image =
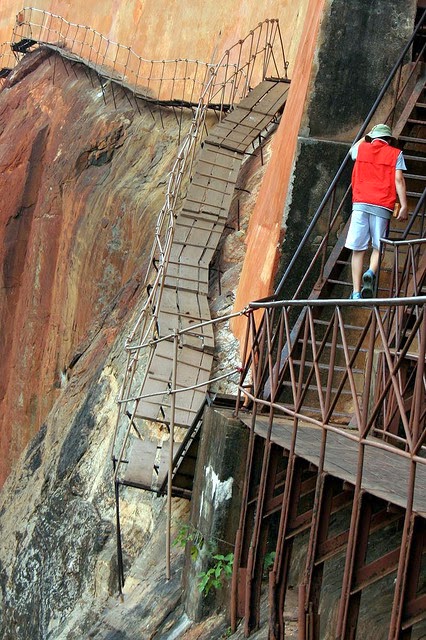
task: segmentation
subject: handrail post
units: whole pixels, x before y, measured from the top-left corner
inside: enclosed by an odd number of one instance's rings
[[[114,480],[115,490],[116,514],[116,531],[117,553],[117,560],[118,582],[118,589],[119,595],[122,600],[123,594],[122,589],[124,585],[124,569],[122,549],[121,527],[120,518],[119,502],[120,498],[119,493],[119,480]],[[116,459],[114,459],[113,463],[115,468]]]
[[[166,543],[166,579],[170,581],[171,573],[170,565],[171,543],[171,523],[172,501],[172,490],[173,460],[174,458],[173,453],[175,420],[176,398],[177,362],[178,344],[178,334],[175,329],[173,339],[173,362],[171,386],[171,407],[169,444],[170,442],[168,478],[167,489],[167,520]]]

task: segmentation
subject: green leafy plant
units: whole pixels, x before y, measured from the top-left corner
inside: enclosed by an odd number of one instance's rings
[[[272,567],[274,563],[276,553],[277,552],[273,551],[272,552],[266,553],[264,559],[264,563],[263,568],[265,572],[269,571]]]
[[[190,555],[192,560],[194,561],[198,558],[199,554],[202,549],[204,545],[204,539],[201,533],[196,529],[189,524],[183,523],[180,527],[173,542],[173,546],[185,547],[188,542],[191,542],[190,549]]]
[[[201,572],[198,576],[200,580],[198,584],[198,588],[206,597],[212,588],[217,590],[223,587],[224,581],[232,575],[232,569],[234,557],[234,553],[230,553],[225,556],[222,554],[215,554],[211,556],[210,567],[207,571]]]
[[[173,546],[185,547],[190,542],[190,555],[193,562],[197,560],[202,550],[204,549],[203,557],[207,560],[209,568],[198,575],[199,580],[198,587],[199,591],[206,596],[212,588],[219,589],[223,587],[225,580],[229,578],[232,574],[234,554],[230,553],[226,555],[215,553],[216,546],[217,542],[206,542],[201,532],[191,525],[187,523],[180,523],[179,529],[173,541]]]

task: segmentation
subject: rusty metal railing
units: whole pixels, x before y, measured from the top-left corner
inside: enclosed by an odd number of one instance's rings
[[[422,338],[418,306],[406,307],[401,305],[388,308],[388,315],[386,325],[386,334],[394,354],[400,354],[405,350],[404,366],[396,370],[398,384],[406,403],[408,398],[410,403],[415,401],[411,394],[413,388],[416,384],[416,376],[423,365],[418,363],[425,360],[421,353]],[[426,256],[425,251],[426,237],[412,240],[383,240],[384,256],[392,252],[392,265],[389,281],[390,292],[392,297],[406,298],[424,295],[426,287]],[[400,434],[401,426],[400,407],[401,399],[391,386],[383,397],[383,405],[380,409],[383,415],[381,428],[376,427],[375,432],[380,434],[388,441],[399,447],[406,447],[405,439]],[[382,387],[386,388],[390,373],[390,362],[387,354],[381,353],[378,360],[377,375]],[[410,427],[411,432],[422,416],[411,410],[410,417],[412,423]],[[407,332],[412,338],[407,347]],[[405,430],[407,424],[407,418],[403,424]],[[417,403],[417,412],[421,409]]]
[[[17,14],[12,41],[12,47],[19,57],[23,52],[38,46],[49,47],[68,59],[83,63],[94,70],[101,76],[125,87],[139,97],[164,104],[196,106],[206,84],[209,84],[209,105],[220,109],[231,106],[246,94],[250,86],[259,82],[267,73],[281,77],[287,68],[278,20],[265,20],[223,55],[219,64],[181,58],[157,60],[143,58],[130,47],[117,43],[90,27],[71,22],[60,16],[45,10],[32,7],[26,7]],[[259,66],[259,52],[262,51],[262,62]],[[214,75],[214,84],[210,81]]]
[[[245,364],[239,384],[238,414],[251,428],[251,452],[258,425],[264,425],[260,432],[264,442],[262,467],[256,480],[258,506],[250,521],[254,521],[245,575],[248,589],[254,580],[257,553],[271,444],[285,447],[288,453],[288,473],[290,478],[297,456],[315,461],[318,492],[325,473],[330,473],[330,460],[334,457],[346,480],[349,476],[354,488],[353,504],[336,626],[336,637],[344,637],[351,591],[356,526],[362,492],[367,490],[404,509],[401,549],[397,564],[389,637],[397,638],[400,621],[401,595],[409,564],[408,546],[415,514],[424,514],[425,506],[423,487],[426,464],[426,295],[412,297],[363,300],[289,300],[252,303],[247,313]],[[310,568],[315,554],[312,547],[308,545],[306,570],[299,591],[299,628],[304,629],[309,603]],[[249,485],[250,463],[248,459],[241,519],[235,550],[234,576],[237,576],[242,549]],[[279,533],[274,564],[270,574],[270,607],[276,607],[273,595],[281,576],[283,543]],[[232,629],[236,626],[238,584],[235,577],[232,595]],[[407,269],[412,275],[419,270],[414,266],[417,242],[411,242]],[[379,459],[395,471],[383,481]],[[246,609],[245,628],[249,633],[252,602]],[[255,316],[260,310],[263,315],[259,323]],[[288,503],[289,496],[283,497],[283,505]],[[247,408],[251,408],[251,417],[247,419]],[[291,485],[290,481],[285,483],[286,491]],[[285,444],[282,433],[287,429]],[[303,450],[303,442],[310,443]]]
[[[422,295],[422,288],[425,282],[425,255],[426,237],[409,240],[400,240],[382,239],[382,244],[384,248],[383,254],[386,255],[392,252],[392,263],[388,286],[389,287],[390,297],[403,298]]]
[[[424,425],[420,430],[423,435],[414,438],[403,396],[405,387],[395,383],[408,359],[416,358],[416,375],[422,383],[416,393],[424,393],[424,361],[421,357],[426,321],[424,310],[426,296],[413,296],[405,299],[396,298],[361,301],[361,305],[353,305],[349,300],[274,301],[267,303],[251,303],[248,315],[245,364],[240,383],[239,409],[244,397],[260,411],[268,410],[327,429],[338,430],[348,438],[365,439],[375,428],[379,433],[388,431],[382,410],[389,391],[395,394],[400,411],[400,418],[404,431],[402,438],[408,451],[417,456],[424,439]],[[372,378],[371,369],[379,354],[383,354],[390,372],[380,393]],[[358,337],[353,341],[354,317],[361,307],[367,307],[368,315],[363,318]],[[264,326],[260,332],[256,326],[254,310],[263,310]],[[295,322],[290,319],[294,308],[304,311]],[[390,316],[389,310],[402,310]],[[408,324],[405,320],[406,316],[414,319]],[[319,309],[322,313],[320,322],[316,322],[319,318]],[[378,399],[373,402],[374,392]]]

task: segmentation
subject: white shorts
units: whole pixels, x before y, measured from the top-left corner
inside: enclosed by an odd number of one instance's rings
[[[345,244],[345,247],[357,251],[364,251],[368,248],[370,240],[374,249],[380,249],[380,238],[387,238],[389,220],[378,216],[360,211],[353,211]]]

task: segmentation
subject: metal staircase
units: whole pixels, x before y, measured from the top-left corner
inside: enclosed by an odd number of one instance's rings
[[[404,65],[406,82],[395,89],[396,99],[388,118],[406,158],[408,169],[406,177],[410,216],[405,226],[392,222],[389,240],[383,243],[377,299],[354,301],[348,300],[351,289],[350,254],[344,247],[345,234],[336,232],[349,215],[348,153],[277,287],[276,296],[250,304],[251,309],[264,313],[260,322],[248,313],[245,365],[241,378],[237,414],[251,431],[242,510],[236,540],[232,590],[232,630],[242,616],[246,637],[260,625],[260,593],[269,589],[269,639],[280,640],[285,637],[284,605],[291,580],[297,580],[299,592],[298,636],[318,640],[326,634],[321,589],[325,567],[334,566],[333,584],[341,586],[328,630],[336,638],[355,638],[362,598],[392,575],[392,598],[388,639],[409,638],[425,624],[425,597],[421,581],[426,551],[423,522],[426,517],[426,393],[425,370],[426,340],[425,213],[424,44],[417,48],[417,59],[408,61],[415,33],[392,71],[356,140],[375,123],[375,113],[397,73]],[[318,220],[330,222],[322,240],[295,291],[287,289],[290,272],[310,249],[310,239],[318,235]],[[383,537],[390,530],[397,532],[387,552],[372,558],[367,553],[379,532]],[[298,573],[292,557],[294,540],[302,540],[304,568]],[[275,561],[265,577],[264,560],[271,553]],[[336,197],[337,188],[346,193],[342,200]]]
[[[167,494],[166,575],[170,572],[170,528],[172,495],[190,498],[197,444],[205,402],[211,402],[209,387],[214,382],[239,373],[237,368],[212,379],[215,321],[211,319],[207,298],[210,263],[224,228],[242,160],[250,147],[259,145],[270,124],[276,122],[285,104],[289,88],[285,66],[279,71],[268,34],[266,40],[261,39],[261,24],[254,48],[253,34],[236,45],[237,65],[225,71],[226,83],[232,82],[234,102],[236,89],[244,79],[245,97],[226,114],[219,112],[218,123],[211,128],[197,153],[196,148],[205,125],[205,112],[217,90],[217,81],[229,59],[229,50],[215,68],[203,92],[189,133],[183,141],[169,181],[165,205],[159,217],[151,261],[155,270],[152,284],[147,276],[147,299],[125,346],[128,358],[119,400],[119,411],[112,449],[116,493],[119,572],[119,589],[124,585],[119,511],[120,485],[153,491],[160,495]],[[258,76],[262,81],[252,90],[249,83]],[[248,59],[241,55],[243,43]],[[270,65],[274,73],[267,75]],[[216,397],[215,403],[226,401]]]

